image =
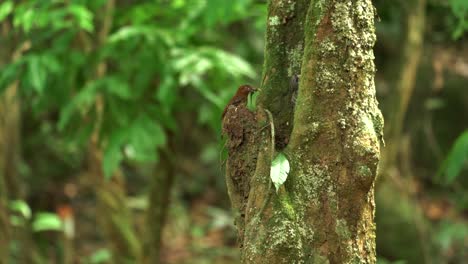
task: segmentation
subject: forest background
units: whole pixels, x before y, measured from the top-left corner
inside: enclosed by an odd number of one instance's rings
[[[221,137],[221,112],[238,86],[245,83],[260,86],[267,16],[267,2],[258,0],[219,1],[215,0],[132,1],[126,0],[87,0],[21,1],[1,0],[0,5],[0,263],[113,263],[112,258],[130,262],[160,259],[165,263],[239,263],[235,228],[225,185],[224,170],[225,151]],[[377,96],[385,118],[385,146],[376,187],[377,254],[380,263],[466,263],[468,256],[468,121],[468,0],[374,0],[377,11],[376,78]]]

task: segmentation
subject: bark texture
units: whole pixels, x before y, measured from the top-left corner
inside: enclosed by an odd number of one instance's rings
[[[236,219],[242,248],[242,263],[375,263],[374,185],[379,160],[383,121],[375,96],[374,76],[375,72],[373,48],[376,39],[374,25],[375,10],[370,0],[324,0],[302,1],[270,0],[267,41],[265,60],[264,81],[256,114],[249,123],[243,119],[241,129],[224,131],[228,136],[228,150],[227,179],[231,200],[234,208],[244,216]],[[285,101],[290,78],[284,71],[289,65],[289,53],[276,50],[287,49],[289,40],[293,42],[302,37],[288,37],[288,16],[284,19],[272,20],[277,9],[287,10],[306,7],[303,19],[296,23],[302,26],[304,49],[299,58],[300,72],[299,91],[295,105]],[[272,159],[279,150],[283,151],[291,165],[291,171],[285,184],[276,193],[272,186],[269,173]],[[293,125],[290,139],[282,142],[284,133],[283,120]],[[241,142],[231,149],[234,135],[242,130]],[[236,180],[249,183],[248,196],[244,187],[237,187]],[[289,111],[294,118],[292,122],[281,113]],[[279,82],[272,82],[269,78],[277,78]],[[283,47],[274,50],[274,45]],[[250,144],[251,140],[257,144]]]
[[[297,78],[301,73],[301,68],[304,45],[304,31],[305,19],[310,0],[273,0],[269,2],[268,11],[267,30],[265,52],[262,92],[259,94],[258,103],[262,105],[272,113],[274,117],[275,126],[277,129],[275,142],[278,149],[282,149],[288,144],[290,135],[293,125],[293,119],[295,99],[297,92]]]

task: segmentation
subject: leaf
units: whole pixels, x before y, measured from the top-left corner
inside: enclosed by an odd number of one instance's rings
[[[14,6],[12,1],[6,1],[0,4],[0,22],[4,20],[13,10],[13,8]]]
[[[88,32],[93,32],[94,28],[93,21],[93,13],[89,11],[86,7],[80,5],[72,4],[67,8],[69,12],[74,15],[78,22],[79,26],[83,29]]]
[[[446,184],[450,184],[457,178],[464,166],[468,157],[468,129],[462,135],[457,138],[454,144],[447,157],[440,168],[438,173],[436,177],[443,179]]]
[[[23,65],[24,61],[25,60],[20,59],[16,61],[16,62],[5,65],[5,67],[1,68],[0,69],[0,94],[15,80],[21,71],[21,66]]]
[[[29,78],[32,86],[38,93],[42,93],[44,89],[46,80],[46,76],[47,76],[43,66],[41,64],[41,57],[39,56],[31,56],[28,61],[29,73]]]
[[[127,40],[138,37],[143,37],[147,42],[152,43],[159,41],[169,46],[174,45],[174,41],[172,37],[170,32],[167,32],[159,28],[152,26],[126,26],[122,27],[108,38],[108,43],[114,43]]]
[[[278,191],[280,187],[286,180],[288,176],[290,169],[289,161],[288,161],[286,156],[282,153],[279,153],[273,161],[271,166],[270,175],[272,181],[276,189],[276,191]]]
[[[63,130],[69,123],[73,116],[78,110],[82,110],[83,114],[87,112],[92,105],[95,100],[95,95],[96,97],[98,90],[98,85],[94,80],[93,82],[87,83],[80,91],[77,95],[73,97],[71,101],[63,108],[61,110],[58,125],[59,130]]]
[[[16,201],[11,201],[9,205],[10,210],[20,213],[25,219],[29,219],[31,216],[31,210],[27,203],[25,201],[21,200],[14,200]]]
[[[153,162],[157,161],[157,148],[165,144],[166,142],[166,136],[163,129],[159,123],[148,115],[141,115],[132,125],[131,131],[130,142],[125,150],[128,157],[136,161],[143,162]]]
[[[248,96],[247,104],[247,108],[251,111],[255,111],[256,109],[256,101],[258,94],[259,93],[250,93]]]
[[[107,249],[99,249],[91,255],[89,259],[90,263],[95,264],[104,263],[108,263],[111,259],[112,255],[110,251]]]
[[[128,130],[122,129],[118,130],[111,134],[104,151],[103,165],[103,169],[104,175],[106,179],[110,178],[114,172],[118,167],[123,159],[122,146],[123,146],[128,135]]]
[[[109,77],[101,80],[102,83],[101,83],[108,92],[122,99],[131,99],[132,97],[132,93],[129,85],[123,80],[117,77]]]
[[[156,97],[159,101],[162,104],[169,107],[172,107],[177,95],[177,84],[174,78],[169,74],[172,74],[167,72],[162,75],[162,80],[158,88],[156,93]]]
[[[43,212],[45,213],[38,213],[35,217],[32,226],[33,231],[37,232],[46,231],[62,231],[62,222],[60,218],[56,214],[52,213],[47,213]]]

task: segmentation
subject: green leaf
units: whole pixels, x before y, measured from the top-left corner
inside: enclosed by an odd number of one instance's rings
[[[440,168],[437,176],[439,179],[443,179],[444,183],[449,184],[453,183],[453,182],[458,176],[462,170],[465,165],[468,158],[468,129],[462,135],[457,138],[454,144],[447,157]]]
[[[36,14],[33,8],[24,7],[17,12],[15,12],[14,20],[13,23],[15,27],[18,26],[22,26],[23,30],[27,33],[31,30],[33,26],[34,20]]]
[[[155,41],[160,41],[168,46],[171,46],[175,43],[170,33],[158,28],[151,26],[126,26],[119,29],[119,30],[110,36],[109,35],[108,42],[110,43],[114,43],[127,40],[138,37],[143,37],[147,42],[152,43],[157,42]]]
[[[123,158],[122,148],[127,138],[128,134],[128,130],[122,129],[116,131],[112,133],[108,141],[104,150],[103,165],[103,171],[106,178],[110,178],[114,172],[119,166]]]
[[[125,151],[126,155],[131,159],[141,162],[153,162],[157,161],[157,148],[165,144],[166,142],[166,136],[162,127],[158,122],[147,115],[142,115],[132,124],[130,142],[128,146],[126,146]]]
[[[11,201],[9,205],[10,210],[20,213],[25,219],[30,219],[31,215],[31,210],[27,203],[25,201],[21,200],[13,200],[15,201]]]
[[[42,93],[44,89],[47,75],[41,62],[41,57],[37,56],[31,56],[28,61],[28,67],[29,79],[33,88],[39,93]]]
[[[111,253],[108,249],[100,249],[95,252],[89,258],[89,262],[92,264],[109,263],[107,262],[111,261],[112,254]]]
[[[251,111],[255,111],[256,109],[256,101],[258,94],[259,93],[250,93],[248,96],[247,104],[247,108]]]
[[[13,7],[14,7],[13,1],[6,1],[0,4],[0,22],[2,21],[13,11]]]
[[[33,231],[37,232],[46,231],[62,231],[62,222],[60,218],[56,214],[43,212],[44,213],[38,213],[35,217],[32,226]]]
[[[94,28],[93,21],[93,13],[89,11],[86,7],[80,5],[72,4],[68,7],[68,11],[75,16],[80,27],[86,31],[91,32],[93,32]]]
[[[2,93],[4,89],[6,89],[17,77],[20,73],[21,69],[22,64],[23,66],[24,60],[20,59],[18,61],[5,65],[5,67],[1,68],[0,69],[0,93]]]
[[[80,109],[84,115],[92,105],[95,100],[95,96],[97,95],[98,90],[98,86],[96,82],[90,82],[83,87],[80,91],[61,111],[59,120],[58,124],[59,130],[63,130],[68,124],[72,118],[73,114],[75,114]]]
[[[117,77],[108,77],[110,78],[105,78],[102,80],[102,84],[105,88],[104,89],[110,93],[122,99],[130,99],[132,98],[132,94],[129,84]]]
[[[287,158],[283,153],[279,153],[273,161],[271,166],[270,175],[272,181],[276,189],[276,191],[278,191],[280,187],[286,180],[288,176],[290,170],[290,166],[289,162]]]

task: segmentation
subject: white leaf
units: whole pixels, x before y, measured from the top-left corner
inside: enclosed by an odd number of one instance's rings
[[[279,153],[273,161],[271,166],[270,175],[272,181],[275,187],[276,191],[278,191],[279,187],[285,182],[288,176],[290,169],[289,161],[288,161],[286,156],[282,153]]]

